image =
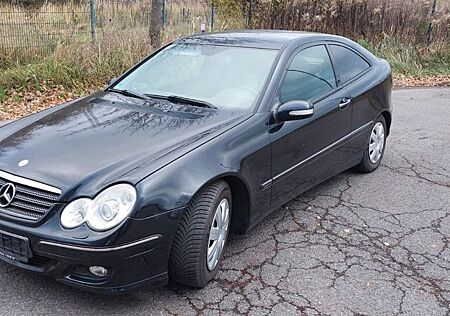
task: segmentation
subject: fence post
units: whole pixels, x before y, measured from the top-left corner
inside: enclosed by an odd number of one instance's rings
[[[95,4],[95,0],[90,0],[90,24],[92,41],[95,42],[96,40],[96,19]]]
[[[248,9],[247,26],[249,28],[253,27],[252,26],[252,17],[253,5],[252,0],[248,0],[249,5]]]
[[[211,1],[211,31],[214,31],[215,23],[215,8],[214,1],[215,0]]]
[[[162,0],[162,26],[164,27],[166,23],[166,0]]]
[[[428,27],[427,38],[427,44],[430,45],[431,45],[432,41],[433,23],[432,25],[433,21],[432,20],[434,16],[436,10],[437,0],[434,0],[432,6],[430,16],[430,22]]]

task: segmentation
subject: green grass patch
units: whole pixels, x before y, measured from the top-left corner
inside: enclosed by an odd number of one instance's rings
[[[7,97],[6,92],[0,85],[0,104],[6,101]]]
[[[444,75],[450,74],[450,48],[443,51],[433,53],[426,57],[424,61],[424,67],[423,72],[425,75],[440,74],[446,74]]]
[[[403,42],[398,39],[386,36],[382,41],[376,44],[363,40],[358,40],[358,43],[370,51],[377,56],[387,60],[396,74],[410,75],[415,76],[426,76],[442,74],[443,75],[450,75],[450,47],[438,50],[433,50],[433,48],[420,47],[412,43],[407,43]]]
[[[0,85],[4,90],[9,89],[15,89],[19,91],[25,89],[30,89],[41,90],[42,83],[45,82],[64,85],[70,87],[73,83],[73,79],[75,79],[73,71],[70,71],[71,67],[67,67],[62,64],[50,59],[47,59],[42,62],[28,65],[20,65],[4,70],[0,75]]]

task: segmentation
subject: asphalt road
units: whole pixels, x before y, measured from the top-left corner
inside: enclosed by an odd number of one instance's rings
[[[374,174],[361,175],[350,171],[334,178],[290,202],[244,236],[232,236],[218,277],[207,288],[197,291],[171,285],[157,290],[144,290],[124,296],[106,297],[87,294],[60,284],[50,279],[0,263],[0,314],[27,314],[78,315],[97,314],[120,315],[154,314],[207,315],[242,313],[256,315],[264,314],[285,315],[297,314],[378,315],[406,314],[411,315],[448,315],[450,298],[450,148],[450,89],[428,89],[400,90],[394,92],[393,101],[395,105],[394,122],[383,163]]]

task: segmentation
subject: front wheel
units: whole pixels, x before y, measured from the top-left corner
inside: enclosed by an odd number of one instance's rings
[[[214,278],[218,271],[228,235],[231,221],[231,208],[232,202],[231,191],[228,185],[225,181],[219,180],[198,192],[189,204],[174,239],[169,262],[169,274],[171,279],[178,283],[193,287],[200,288],[206,286],[208,282]]]
[[[355,169],[361,172],[366,173],[371,172],[378,168],[380,164],[383,157],[386,143],[386,123],[384,118],[381,114],[374,123],[372,127],[371,133],[369,139],[364,148],[363,157],[361,163]]]

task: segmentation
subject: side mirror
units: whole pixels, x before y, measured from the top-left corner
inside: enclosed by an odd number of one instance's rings
[[[111,79],[110,79],[107,84],[109,85],[107,86],[109,86],[116,82],[118,79],[119,78],[115,77]]]
[[[314,107],[310,102],[306,101],[290,101],[280,105],[275,111],[274,115],[277,122],[281,122],[297,120],[311,117],[314,113]]]

